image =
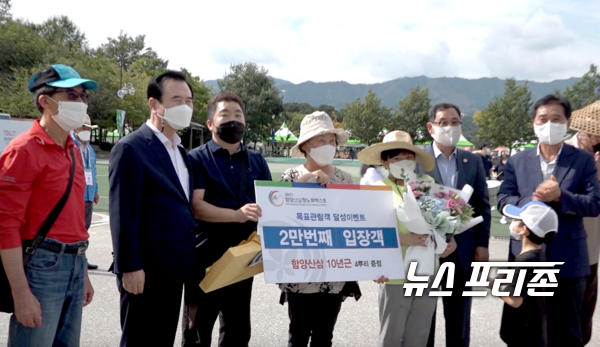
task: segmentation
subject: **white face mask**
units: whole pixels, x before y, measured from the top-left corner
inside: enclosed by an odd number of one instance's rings
[[[88,142],[90,141],[91,133],[90,131],[79,131],[81,132],[77,133],[77,137],[82,141],[84,142]]]
[[[389,164],[389,170],[393,177],[404,180],[405,184],[409,182],[416,182],[416,172],[415,174],[416,166],[416,162],[413,160],[401,160],[401,161]]]
[[[160,118],[166,121],[173,129],[178,130],[182,130],[190,126],[191,121],[193,112],[192,108],[185,104],[166,109],[161,105],[164,110],[164,116],[156,115]]]
[[[330,165],[333,161],[336,151],[336,147],[329,145],[325,145],[318,147],[314,148],[310,148],[309,156],[320,166],[325,166]]]
[[[462,132],[462,126],[451,126],[441,127],[434,125],[433,126],[435,133],[431,134],[432,138],[440,144],[444,146],[450,147],[455,146],[460,139]]]
[[[551,145],[555,145],[562,142],[567,132],[567,123],[554,123],[548,122],[542,125],[534,125],[534,129],[535,133],[538,138],[539,142],[544,144]]]
[[[65,131],[69,132],[82,126],[87,116],[87,110],[88,106],[82,102],[57,101],[49,97],[48,98],[52,100],[58,104],[58,113],[55,115],[51,113],[53,120]]]
[[[521,240],[523,235],[513,229],[520,223],[515,220],[513,220],[509,226],[510,234],[510,236],[514,239],[519,241]]]

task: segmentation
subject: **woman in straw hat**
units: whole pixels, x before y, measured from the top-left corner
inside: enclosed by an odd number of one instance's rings
[[[380,335],[378,347],[394,346],[425,346],[428,340],[432,319],[437,303],[437,297],[430,297],[428,292],[419,297],[413,296],[405,298],[403,285],[407,280],[392,280],[382,277],[375,282],[381,284],[379,294]],[[427,172],[434,168],[435,162],[431,156],[421,149],[414,145],[409,134],[402,131],[392,131],[385,136],[382,143],[372,145],[359,153],[358,158],[364,163],[370,165],[382,164],[389,172],[388,177],[374,185],[386,185],[392,187],[395,203],[402,203],[407,183],[419,183],[425,181],[434,182],[433,178],[415,173],[417,163],[421,165]],[[397,220],[397,224],[403,256],[404,257],[409,246],[426,246],[427,235],[412,233]],[[442,256],[446,256],[456,249],[456,244],[453,239]]]
[[[295,283],[279,284],[282,291],[281,303],[288,302],[288,310],[290,319],[289,334],[289,346],[307,346],[310,338],[312,346],[331,346],[334,327],[341,308],[342,301],[348,296],[353,296],[358,300],[360,296],[360,290],[356,282],[327,282],[323,283]],[[332,165],[337,146],[345,144],[350,136],[342,129],[335,129],[331,119],[325,112],[318,111],[306,116],[301,123],[300,136],[297,145],[292,148],[293,157],[306,156],[305,164],[287,170],[283,173],[281,181],[294,182],[317,182],[323,185],[333,183],[352,184],[351,175],[337,168]]]

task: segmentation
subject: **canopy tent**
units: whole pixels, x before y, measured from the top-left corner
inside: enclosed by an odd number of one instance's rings
[[[456,146],[461,147],[466,147],[468,146],[473,147],[474,145],[473,143],[469,141],[461,134],[460,138]]]
[[[275,132],[273,138],[275,142],[283,142],[296,143],[298,140],[296,136],[292,133],[284,122],[279,130]]]
[[[456,145],[458,147],[469,147],[467,146],[473,147],[474,145],[473,143],[469,141],[461,134],[459,140]],[[426,141],[418,140],[414,142],[416,145],[425,146],[430,145],[431,143],[431,141]]]
[[[359,141],[361,140],[350,138],[347,142],[345,146],[365,146],[367,145],[363,143]]]

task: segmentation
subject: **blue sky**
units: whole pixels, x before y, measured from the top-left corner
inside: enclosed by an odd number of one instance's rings
[[[56,15],[66,15],[84,31],[91,46],[98,46],[123,30],[130,35],[146,34],[146,42],[175,69],[185,67],[205,80],[219,78],[225,74],[230,63],[252,61],[266,67],[272,76],[298,83],[309,80],[318,82],[343,80],[352,83],[378,83],[396,78],[424,75],[430,77],[510,77],[540,81],[580,76],[588,70],[590,64],[600,64],[600,0],[514,0],[492,1],[471,0],[313,1],[292,2],[280,1],[229,1],[151,0],[141,1],[107,0],[91,3],[69,1],[13,0],[13,15],[37,23]]]

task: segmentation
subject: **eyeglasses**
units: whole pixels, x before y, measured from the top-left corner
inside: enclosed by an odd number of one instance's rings
[[[55,92],[58,93],[66,93],[67,95],[67,99],[70,101],[75,101],[79,99],[83,102],[87,104],[90,97],[90,95],[84,92],[80,93],[74,90],[59,90]]]
[[[442,122],[432,122],[433,124],[438,125],[442,127],[453,126],[458,126],[462,125],[462,122],[460,121],[454,121],[450,123],[445,121],[440,121]]]

